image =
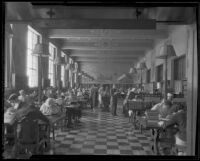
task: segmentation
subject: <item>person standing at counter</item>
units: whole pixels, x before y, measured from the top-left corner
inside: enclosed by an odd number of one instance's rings
[[[103,86],[101,86],[98,91],[98,98],[99,104],[99,108],[102,108],[103,104],[102,103],[102,98]]]
[[[113,85],[113,88],[111,90],[111,99],[110,103],[111,103],[112,114],[113,116],[117,116],[117,112],[116,114],[117,109],[117,105],[118,93],[115,85]]]
[[[105,89],[102,94],[103,107],[103,111],[105,111],[109,112],[110,110],[109,111],[110,99],[110,94],[108,86],[106,86]]]

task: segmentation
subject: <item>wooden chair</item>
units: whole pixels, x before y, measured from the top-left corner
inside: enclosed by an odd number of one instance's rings
[[[32,155],[35,154],[39,154],[43,152],[43,148],[45,147],[45,143],[49,142],[48,141],[47,138],[40,138],[38,122],[38,120],[33,120],[27,117],[25,117],[23,118],[15,124],[14,134],[15,136],[15,144],[13,148],[13,156],[16,158],[28,158]]]
[[[14,132],[12,129],[12,126],[10,124],[4,123],[4,146],[8,144],[10,139],[13,139],[13,141],[15,137]]]

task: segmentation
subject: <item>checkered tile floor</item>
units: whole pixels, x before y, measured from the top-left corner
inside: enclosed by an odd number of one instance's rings
[[[49,154],[70,155],[78,154],[85,155],[153,155],[151,151],[150,140],[150,133],[146,130],[142,135],[139,130],[135,130],[132,124],[128,122],[128,118],[123,117],[121,110],[123,109],[118,108],[118,116],[112,116],[110,112],[103,112],[99,109],[95,109],[95,111],[88,109],[83,110],[83,117],[82,115],[80,126],[75,127],[71,129],[67,129],[67,128],[62,131],[56,131],[56,140],[52,144],[52,148]]]

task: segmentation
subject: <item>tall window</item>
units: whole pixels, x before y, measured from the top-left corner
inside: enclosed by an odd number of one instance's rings
[[[157,82],[162,82],[163,80],[163,64],[162,64],[158,66],[157,69]]]
[[[72,75],[73,75],[71,68],[70,67],[69,73],[69,78],[71,88],[73,84],[72,80],[73,81]],[[71,67],[71,64],[73,64],[73,61],[70,57],[69,59],[69,63]]]
[[[77,71],[74,76],[74,82],[77,83]],[[78,65],[75,61],[75,69],[78,70]]]
[[[38,85],[38,57],[32,54],[33,51],[36,43],[41,43],[42,39],[42,37],[39,33],[29,26],[28,27],[28,43],[27,48],[28,46],[27,53],[27,69],[28,83],[29,87],[37,87]]]
[[[178,58],[175,60],[174,61],[174,79],[177,80],[182,80],[186,78],[186,56],[185,55]]]
[[[49,68],[48,77],[50,80],[50,86],[54,86],[54,79],[53,81],[54,77],[54,60],[56,56],[57,50],[57,48],[51,43],[49,43],[49,54],[50,52],[49,61]]]
[[[61,65],[61,80],[63,84],[64,87],[65,77],[64,78],[65,75],[65,66],[63,65]],[[62,51],[61,53],[61,57],[64,59],[65,59],[65,55]]]

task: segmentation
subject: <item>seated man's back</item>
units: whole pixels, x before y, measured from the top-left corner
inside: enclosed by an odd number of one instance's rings
[[[32,105],[27,105],[29,106],[23,107],[16,112],[15,117],[16,121],[17,121],[26,116],[30,118],[31,119],[35,120],[36,119],[41,120],[47,123],[49,123],[49,121],[37,108]]]

